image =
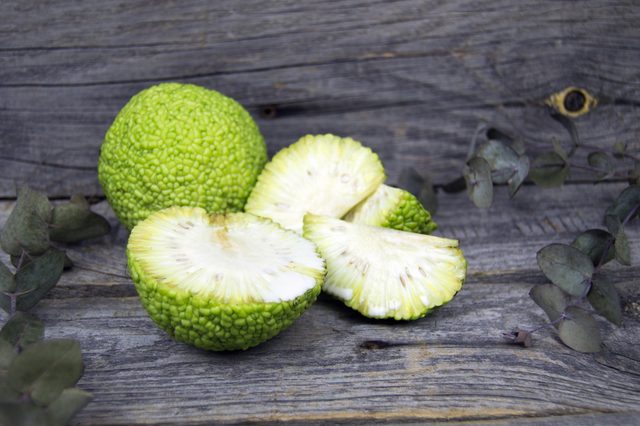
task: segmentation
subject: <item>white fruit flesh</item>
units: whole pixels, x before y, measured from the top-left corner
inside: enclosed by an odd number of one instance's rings
[[[376,318],[414,319],[423,316],[428,311],[449,301],[460,290],[466,274],[466,262],[456,240],[442,238],[365,225],[355,224],[332,218],[307,214],[305,218],[304,236],[316,243],[322,255],[327,261],[327,273],[323,290],[337,297],[366,316]]]
[[[302,233],[303,217],[308,212],[340,218],[359,202],[371,194],[385,179],[384,169],[377,155],[351,138],[342,138],[332,135],[308,135],[278,153],[265,167],[245,207],[247,212],[272,219],[284,227]]]
[[[366,224],[376,224],[384,221],[386,213],[397,205],[403,193],[403,190],[382,184],[378,188],[371,196],[364,200],[349,212],[344,219],[350,222]]]
[[[156,213],[133,229],[128,248],[145,271],[159,282],[171,287],[177,287],[222,303],[276,302],[293,300],[315,286],[317,278],[323,274],[324,261],[318,254],[314,244],[294,233],[283,229],[269,220],[243,213],[210,216],[202,208],[174,207]]]

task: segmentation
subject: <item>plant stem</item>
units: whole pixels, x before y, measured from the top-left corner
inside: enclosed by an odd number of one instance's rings
[[[569,166],[573,168],[581,169],[596,173],[608,175],[619,178],[629,178],[628,174],[618,171],[608,172],[605,170],[600,169],[590,166],[579,164],[573,163],[569,163]]]
[[[612,150],[592,145],[580,143],[581,144],[576,145],[576,148],[582,148],[597,151],[605,152],[610,154],[614,154]],[[636,155],[626,152],[625,152],[618,154],[631,159],[632,159],[636,161],[640,161],[640,157]]]

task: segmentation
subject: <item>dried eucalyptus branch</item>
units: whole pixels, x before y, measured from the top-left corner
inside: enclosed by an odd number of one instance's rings
[[[614,285],[608,280],[602,269],[607,263],[615,259],[621,264],[630,265],[630,252],[625,230],[630,221],[640,214],[640,185],[631,185],[623,191],[605,213],[605,222],[608,230],[598,229],[590,229],[579,235],[570,245],[560,244],[551,244],[540,250],[537,255],[538,264],[543,273],[552,283],[535,285],[529,293],[534,302],[544,310],[551,321],[529,330],[519,328],[503,335],[510,341],[526,346],[531,346],[533,333],[550,326],[557,327],[559,337],[568,347],[581,352],[598,352],[601,348],[601,336],[596,322],[592,314],[597,313],[613,324],[620,325],[622,321],[622,310],[620,297]]]
[[[70,339],[54,339],[44,340],[44,325],[38,318],[25,312],[37,304],[58,282],[65,268],[71,267],[72,263],[63,250],[53,246],[52,242],[72,243],[108,234],[111,226],[103,217],[91,211],[89,205],[83,197],[75,196],[69,202],[52,206],[46,196],[25,186],[19,189],[16,204],[0,233],[0,248],[10,256],[14,271],[0,261],[0,307],[8,313],[8,320],[0,330],[0,424],[15,425],[29,424],[51,426],[64,425],[91,400],[91,394],[75,387],[83,372],[83,363],[79,343]]]

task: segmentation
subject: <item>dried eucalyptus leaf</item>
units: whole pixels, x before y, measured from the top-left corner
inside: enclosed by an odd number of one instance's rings
[[[569,307],[566,311],[567,317],[560,322],[558,329],[559,336],[563,343],[569,347],[579,352],[590,353],[599,352],[601,349],[601,337],[595,319],[590,315],[578,307]]]
[[[48,224],[51,220],[52,216],[52,209],[49,201],[45,194],[32,190],[27,186],[23,186],[18,191],[18,197],[14,208],[0,233],[0,245],[5,252],[12,255],[20,255],[23,249],[31,254],[39,254],[45,251],[49,247]]]
[[[473,201],[476,206],[480,208],[488,208],[491,206],[493,197],[493,186],[491,178],[491,168],[487,161],[479,157],[473,157],[467,164],[464,173],[469,198]]]
[[[590,257],[594,266],[601,264],[605,264],[615,258],[615,249],[612,243],[614,238],[609,232],[599,229],[590,229],[578,235],[578,237],[570,244]],[[604,254],[605,249],[608,249],[605,258],[601,263],[601,259]]]
[[[553,148],[553,152],[555,152],[560,158],[566,162],[568,161],[568,154],[564,149],[558,140],[554,139],[552,141]]]
[[[540,284],[535,286],[530,290],[529,295],[538,306],[543,309],[551,321],[557,320],[562,314],[570,301],[566,293],[552,284]]]
[[[19,402],[20,398],[20,393],[16,390],[12,388],[10,384],[6,379],[5,374],[6,372],[0,374],[0,403],[10,403]],[[2,346],[7,344],[13,353],[13,359],[17,355],[11,346],[6,342],[0,344],[0,351],[3,351]],[[0,412],[0,425],[4,425],[1,420],[3,415]],[[0,369],[4,369],[6,367],[0,367]],[[8,346],[4,346],[5,348]]]
[[[15,279],[14,275],[4,263],[0,261],[0,307],[7,312],[11,311],[10,310],[10,297],[5,293],[12,293],[15,291],[16,287]]]
[[[575,296],[580,296],[586,291],[590,279],[594,271],[594,266],[589,256],[576,248],[568,245],[555,243],[544,247],[537,253],[537,261],[539,266],[547,278],[553,283],[569,294]]]
[[[84,198],[75,197],[73,201],[55,206],[53,210],[53,215],[49,238],[53,241],[65,243],[74,243],[88,239],[107,235],[111,229],[109,222],[101,216],[91,211],[88,204]]]
[[[17,269],[20,264],[21,255],[10,255],[10,261],[12,265]],[[29,258],[25,256],[25,260]]]
[[[481,145],[476,152],[476,156],[483,158],[489,163],[491,170],[492,181],[497,184],[504,184],[516,173],[519,160],[518,155],[515,151],[506,145],[496,140],[491,140]]]
[[[13,292],[16,286],[15,281],[14,275],[8,267],[4,263],[0,261],[0,292]]]
[[[74,386],[83,374],[83,365],[79,343],[69,339],[53,339],[38,342],[27,347],[11,364],[8,373],[8,379],[17,390],[23,393],[30,393],[32,399],[39,405],[47,405],[56,399],[64,389]]]
[[[508,181],[508,185],[509,195],[511,198],[515,195],[522,184],[526,178],[529,172],[530,163],[528,157],[523,155],[524,156],[519,157],[518,162],[516,165],[516,171],[512,177]]]
[[[610,232],[614,235],[618,234],[618,229],[621,223],[630,215],[630,219],[638,215],[638,205],[640,205],[640,186],[636,185],[631,185],[621,192],[614,203],[605,211],[605,223]]]
[[[14,348],[12,344],[8,341],[0,338],[0,382],[5,382],[4,378],[4,374],[13,360],[17,355],[17,353]],[[4,401],[0,396],[0,402],[4,402]]]
[[[529,172],[529,178],[537,185],[543,187],[555,187],[560,186],[566,181],[569,171],[568,163],[560,156],[555,152],[547,152],[534,159]]]
[[[599,170],[598,175],[598,179],[603,179],[610,175],[614,170],[615,165],[612,158],[606,153],[602,151],[594,151],[589,154],[587,158],[588,163],[590,166]]]
[[[25,401],[18,402],[14,402],[0,403],[0,425],[25,426],[49,426],[47,422],[46,414],[43,408],[36,406],[33,402]]]
[[[492,127],[486,130],[486,138],[489,140],[495,140],[507,144],[519,155],[523,155],[525,152],[525,146],[523,141],[519,138],[510,136],[510,135],[494,127]]]
[[[622,311],[620,297],[617,290],[609,280],[600,275],[595,275],[592,280],[592,287],[587,297],[593,308],[601,315],[611,322],[617,325],[620,325],[622,321]]]
[[[18,312],[13,315],[0,331],[0,339],[9,342],[12,346],[22,350],[27,346],[43,339],[44,333],[44,325],[38,318],[30,314],[22,312]]]
[[[618,158],[622,158],[626,152],[626,144],[623,142],[615,142],[613,145],[613,150],[614,156]]]
[[[51,425],[60,426],[68,424],[75,414],[84,408],[92,399],[92,394],[77,388],[70,388],[64,390],[57,399],[54,400],[47,408],[47,414]]]
[[[630,247],[626,233],[624,232],[624,228],[620,227],[616,235],[615,242],[615,257],[618,262],[622,264],[627,266],[631,265]]]
[[[19,270],[16,274],[16,288],[17,292],[27,292],[18,297],[17,302],[17,306],[18,310],[25,311],[32,307],[52,288],[56,285],[63,271],[65,253],[52,247],[42,255],[34,258],[24,267]]]

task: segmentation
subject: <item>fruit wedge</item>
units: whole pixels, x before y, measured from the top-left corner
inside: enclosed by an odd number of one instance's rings
[[[466,274],[466,262],[457,240],[448,239],[372,226],[352,223],[330,217],[307,214],[304,219],[304,236],[314,242],[327,262],[327,272],[323,290],[341,300],[348,306],[371,318],[393,318],[397,320],[408,320],[420,318],[429,311],[450,301],[461,288]]]
[[[177,340],[210,350],[225,350],[246,349],[273,337],[297,319],[316,298],[320,290],[325,272],[324,260],[320,257],[314,244],[291,231],[285,230],[270,220],[243,213],[231,213],[224,215],[209,215],[202,208],[172,207],[152,214],[133,229],[127,247],[128,262],[131,275],[142,302],[151,317],[160,327]]]
[[[290,146],[278,152],[262,171],[245,207],[246,212],[269,218],[285,228],[301,233],[304,215],[308,212],[335,217],[341,217],[362,200],[374,192],[385,179],[384,169],[377,155],[360,143],[350,138],[341,138],[330,134],[305,136]]]

